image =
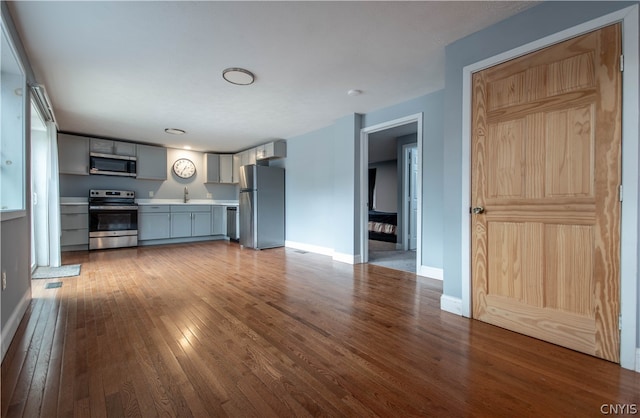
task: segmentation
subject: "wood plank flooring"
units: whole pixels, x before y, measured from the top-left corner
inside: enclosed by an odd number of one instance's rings
[[[33,299],[1,366],[1,417],[306,417],[310,416],[381,417],[575,417],[602,416],[603,405],[640,405],[640,375],[608,362],[439,310],[442,283],[382,267],[336,263],[327,257],[283,248],[263,251],[247,250],[228,241],[63,254],[64,264],[82,263],[80,277],[33,281]],[[46,283],[62,281],[60,289],[45,289]]]

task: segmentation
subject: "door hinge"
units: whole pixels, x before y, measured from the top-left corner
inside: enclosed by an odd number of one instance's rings
[[[623,315],[619,314],[618,325],[619,331],[623,330],[622,329],[622,316]]]
[[[623,186],[621,185],[619,185],[619,201],[622,202],[623,200]]]
[[[624,70],[624,55],[620,55],[620,72],[623,72]]]

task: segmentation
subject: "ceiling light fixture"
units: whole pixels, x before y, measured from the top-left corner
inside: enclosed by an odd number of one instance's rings
[[[348,95],[354,97],[352,96],[357,96],[363,93],[361,92],[363,91],[356,89],[352,89],[347,92]]]
[[[191,150],[191,146],[185,145],[183,148],[186,150]]]
[[[186,133],[186,131],[181,129],[175,128],[167,128],[163,131],[165,131],[165,133],[175,135],[182,135]]]
[[[228,68],[223,70],[222,77],[228,82],[237,85],[249,85],[253,83],[255,79],[254,74],[247,70],[242,68]]]

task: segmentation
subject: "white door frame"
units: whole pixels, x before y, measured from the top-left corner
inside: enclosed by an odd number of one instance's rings
[[[463,316],[470,317],[472,312],[470,214],[471,198],[471,78],[473,73],[574,37],[622,21],[622,40],[624,59],[622,113],[622,182],[624,186],[624,198],[622,204],[621,231],[621,281],[621,319],[620,364],[623,368],[640,370],[640,364],[636,366],[636,355],[640,362],[640,350],[636,353],[638,285],[638,214],[639,136],[638,130],[639,98],[639,50],[638,5],[633,5],[511,50],[467,66],[463,70],[462,135],[462,181],[461,254],[462,276],[461,311]]]
[[[368,262],[368,165],[369,135],[380,131],[412,123],[417,123],[418,172],[419,172],[417,183],[418,195],[418,209],[416,255],[416,272],[419,272],[421,267],[422,219],[422,149],[423,127],[422,128],[423,112],[401,118],[385,122],[361,129],[360,138],[360,218],[361,222],[360,229],[360,247],[361,255],[360,259],[362,263]]]

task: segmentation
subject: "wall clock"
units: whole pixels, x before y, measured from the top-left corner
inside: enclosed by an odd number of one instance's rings
[[[175,161],[173,165],[173,171],[178,177],[186,179],[191,177],[195,174],[196,170],[195,165],[192,161],[186,158],[180,158]]]

